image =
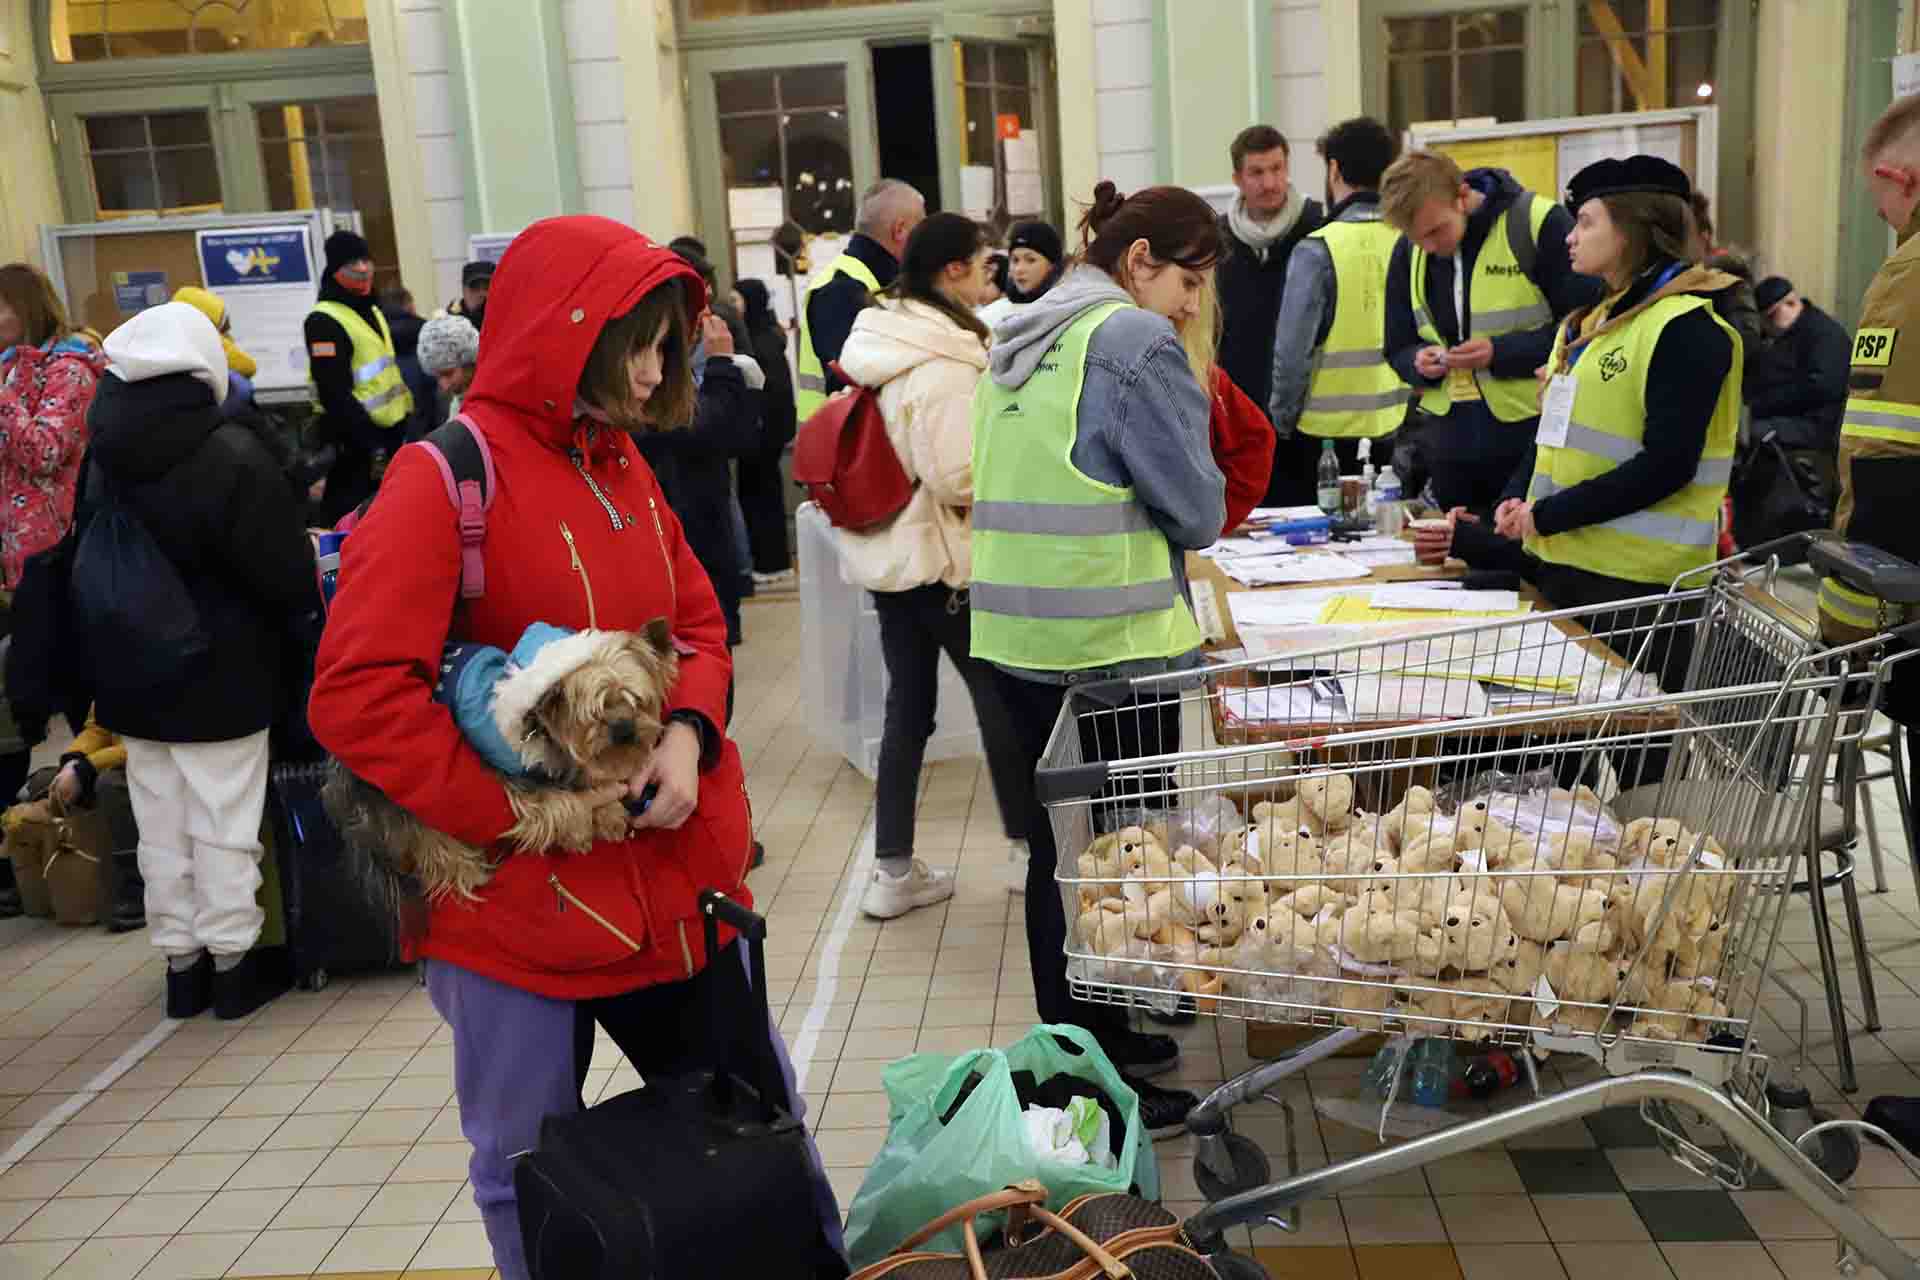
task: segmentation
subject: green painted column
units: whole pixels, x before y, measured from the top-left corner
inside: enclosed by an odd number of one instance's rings
[[[583,203],[567,52],[559,0],[446,0],[452,95],[466,163],[468,233],[515,233],[538,218],[583,211]]]
[[[1229,143],[1249,124],[1269,121],[1272,105],[1271,43],[1271,0],[1155,0],[1155,66],[1156,128],[1161,179],[1188,187],[1222,184],[1230,175]]]

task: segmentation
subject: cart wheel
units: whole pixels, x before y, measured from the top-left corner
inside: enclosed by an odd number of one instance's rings
[[[1194,1161],[1195,1183],[1210,1204],[1263,1185],[1271,1180],[1271,1165],[1266,1155],[1252,1139],[1228,1131],[1219,1138],[1225,1145],[1234,1166],[1235,1174],[1231,1184],[1222,1182],[1198,1156]]]
[[[1818,1135],[1809,1159],[1834,1183],[1844,1186],[1857,1172],[1862,1153],[1858,1135],[1850,1129],[1836,1129]],[[1829,1118],[1816,1113],[1816,1124]]]
[[[1271,1280],[1269,1272],[1259,1263],[1241,1254],[1229,1252],[1209,1257],[1207,1260],[1220,1280]]]
[[[324,990],[328,984],[331,977],[325,968],[316,968],[301,979],[298,985],[304,990],[312,992],[318,992]]]

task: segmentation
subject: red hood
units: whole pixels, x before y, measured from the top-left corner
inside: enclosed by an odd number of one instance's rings
[[[593,216],[566,216],[537,221],[511,242],[493,278],[475,378],[462,406],[469,409],[496,406],[514,411],[532,430],[543,432],[563,448],[574,437],[573,410],[578,382],[594,342],[608,321],[629,311],[645,295],[673,278],[686,281],[690,329],[706,305],[706,291],[698,273],[676,254],[617,221]]]

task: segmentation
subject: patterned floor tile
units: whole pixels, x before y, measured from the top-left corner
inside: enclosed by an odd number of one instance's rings
[[[1508,1153],[1527,1192],[1534,1195],[1595,1194],[1619,1192],[1622,1188],[1614,1168],[1603,1150],[1596,1148],[1585,1150],[1519,1150]]]
[[[1641,1191],[1629,1193],[1629,1198],[1654,1240],[1661,1243],[1749,1242],[1759,1239],[1731,1196],[1721,1190],[1709,1191]]]

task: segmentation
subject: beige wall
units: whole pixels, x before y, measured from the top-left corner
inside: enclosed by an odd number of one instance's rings
[[[41,260],[39,226],[64,221],[54,166],[51,133],[36,82],[36,67],[28,5],[9,0],[0,14],[0,260]]]
[[[1770,0],[1759,7],[1756,56],[1756,101],[1754,177],[1754,242],[1763,272],[1788,275],[1802,292],[1816,299],[1832,299],[1836,285],[1838,258],[1838,191],[1845,180],[1844,96],[1831,76],[1806,73],[1809,67],[1843,68],[1847,65],[1847,22],[1834,20],[1833,0]],[[1737,163],[1737,157],[1722,157],[1722,163]]]
[[[682,83],[683,71],[678,49],[672,6],[667,0],[619,0],[618,7],[627,111],[627,144],[632,155],[634,226],[661,241],[694,230],[695,224],[687,121]]]

